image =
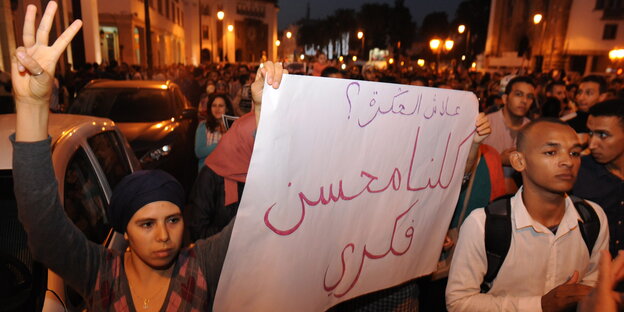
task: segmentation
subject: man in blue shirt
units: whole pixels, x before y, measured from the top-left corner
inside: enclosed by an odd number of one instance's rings
[[[576,184],[573,189],[573,193],[578,196],[598,203],[606,213],[608,220],[611,240],[609,245],[611,254],[614,258],[620,249],[624,249],[624,99],[613,99],[596,104],[590,108],[587,124],[589,131],[589,145],[592,155],[583,157]]]

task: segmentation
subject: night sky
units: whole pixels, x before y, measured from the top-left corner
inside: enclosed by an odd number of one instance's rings
[[[394,4],[395,0],[279,0],[278,4],[280,8],[278,19],[280,30],[304,17],[306,13],[307,2],[310,2],[310,8],[311,18],[322,18],[332,14],[336,9],[343,8],[355,9],[357,12],[363,3],[387,3],[392,7]],[[405,4],[410,10],[413,20],[420,26],[424,17],[428,14],[435,11],[443,11],[447,12],[450,22],[454,17],[456,8],[462,0],[406,0]]]

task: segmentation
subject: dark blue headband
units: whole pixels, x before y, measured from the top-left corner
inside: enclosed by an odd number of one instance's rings
[[[134,214],[144,206],[150,203],[158,201],[168,201],[178,206],[182,212],[185,202],[184,198],[185,194],[184,190],[177,180],[169,174],[160,170],[144,170],[137,171],[123,178],[115,188],[113,193],[108,211],[108,217],[111,225],[118,233],[125,233],[127,225]]]

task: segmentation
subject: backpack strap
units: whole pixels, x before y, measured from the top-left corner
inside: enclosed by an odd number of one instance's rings
[[[600,221],[597,214],[591,205],[584,200],[580,198],[573,195],[569,195],[569,196],[573,203],[582,220],[578,222],[581,235],[588,249],[589,255],[591,257],[593,248],[598,237],[600,230]]]
[[[493,281],[497,275],[504,261],[510,247],[512,234],[512,230],[510,213],[511,209],[510,204],[510,200],[511,196],[505,196],[494,201],[485,208],[486,217],[485,224],[485,245],[487,261],[487,270],[480,288],[482,293],[486,293],[490,290]]]
[[[510,211],[510,196],[505,196],[494,201],[485,208],[486,215],[485,228],[485,244],[487,260],[487,271],[480,287],[482,293],[487,293],[491,288],[493,280],[495,279],[504,261],[510,247],[512,233]],[[588,250],[590,258],[594,246],[600,231],[600,221],[597,214],[591,205],[584,200],[573,195],[569,195],[574,205],[582,220],[579,223],[579,229]]]

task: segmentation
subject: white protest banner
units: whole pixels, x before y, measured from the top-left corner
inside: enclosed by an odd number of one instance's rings
[[[377,290],[387,288],[432,272],[435,268],[457,199],[477,114],[477,97],[468,92],[361,81],[286,75],[277,91],[267,86],[264,90],[262,112],[246,184],[220,280],[214,307],[216,311],[322,311],[342,301]]]

